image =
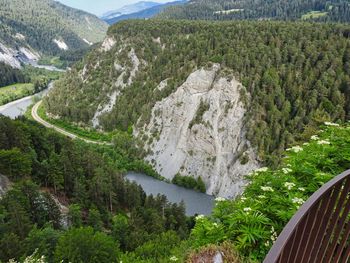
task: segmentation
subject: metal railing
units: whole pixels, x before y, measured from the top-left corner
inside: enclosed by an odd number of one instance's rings
[[[324,185],[307,200],[284,228],[266,257],[263,263],[343,263],[350,262],[350,197],[350,170],[347,170]]]

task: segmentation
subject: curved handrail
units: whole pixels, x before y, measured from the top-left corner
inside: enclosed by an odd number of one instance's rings
[[[343,262],[347,262],[350,255],[350,247],[348,240],[350,232],[349,211],[350,213],[350,200],[349,196],[350,190],[350,169],[334,178],[325,184],[308,199],[301,207],[288,223],[283,230],[270,250],[263,263],[294,263],[328,262],[330,263]]]

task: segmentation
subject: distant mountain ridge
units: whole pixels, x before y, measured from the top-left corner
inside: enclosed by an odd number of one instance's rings
[[[71,8],[52,0],[0,0],[0,60],[14,67],[19,67],[21,61],[20,57],[37,60],[43,55],[56,56],[64,52],[78,50],[89,46],[100,41],[104,38],[108,25],[97,17],[93,15],[77,9]]]
[[[110,11],[103,14],[101,17],[102,20],[106,20],[110,19],[123,15],[127,15],[132,13],[136,13],[146,9],[151,8],[155,6],[162,5],[161,3],[149,1],[142,1],[134,4],[127,5],[115,10]]]
[[[114,16],[110,12],[106,13],[108,15],[101,18],[110,25],[124,20],[133,19],[144,19],[151,18],[157,15],[163,11],[167,8],[173,6],[183,5],[183,4],[187,3],[187,0],[180,0],[178,1],[170,2],[162,4],[161,3],[147,2],[140,2],[134,5],[141,6],[142,6],[142,3],[149,3],[149,7],[136,12],[133,12],[125,14],[121,14],[120,10],[116,12]],[[152,7],[150,3],[154,4]]]

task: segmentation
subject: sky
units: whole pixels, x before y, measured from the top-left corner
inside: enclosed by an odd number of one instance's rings
[[[114,10],[126,5],[134,3],[141,1],[142,0],[57,0],[60,2],[68,6],[69,6],[89,12],[99,16],[108,11]],[[150,1],[166,3],[166,2],[170,2],[173,0],[148,0]]]

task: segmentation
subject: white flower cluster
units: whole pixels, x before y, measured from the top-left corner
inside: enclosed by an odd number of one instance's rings
[[[214,200],[217,202],[221,202],[226,201],[226,199],[221,197],[218,197]]]
[[[205,216],[203,215],[197,215],[195,219],[197,221],[205,218]]]
[[[299,151],[303,151],[303,148],[299,146],[295,146],[291,148],[286,149],[288,150],[286,151],[292,151],[296,153],[301,152]]]
[[[302,205],[304,202],[305,201],[301,198],[295,197],[292,199],[292,202],[295,204]]]
[[[282,168],[282,172],[285,174],[287,174],[293,171],[292,169],[288,168]]]
[[[328,122],[323,123],[327,126],[339,127],[340,125],[336,123]]]
[[[41,256],[39,259],[37,256],[37,250],[39,249],[36,249],[33,254],[29,256],[24,259],[23,263],[46,263],[46,259],[45,256]],[[16,260],[12,259],[11,259],[7,262],[12,263],[19,263]]]
[[[275,242],[278,236],[276,231],[275,230],[273,226],[271,228],[271,232],[270,230],[271,234],[271,241],[274,242]]]
[[[298,190],[304,192],[305,190],[305,188],[301,187],[299,187]]]
[[[246,197],[242,196],[241,199],[241,201],[246,201],[248,199]]]
[[[177,260],[178,262],[178,258],[176,256],[172,256],[171,258],[170,256],[170,261],[176,262]]]
[[[249,207],[247,207],[243,208],[244,213],[245,212],[249,212],[253,210]]]
[[[217,228],[219,227],[218,223],[213,223],[213,225],[216,229]]]
[[[290,182],[287,182],[283,185],[289,190],[291,190],[294,186],[295,188],[295,184]]]
[[[263,199],[267,197],[264,195],[259,195],[258,197],[259,199]]]
[[[262,191],[267,192],[274,192],[274,189],[272,187],[268,186],[262,186],[260,187]]]
[[[312,137],[311,135],[311,140],[319,140],[319,137],[317,135],[313,135]]]
[[[319,145],[330,145],[331,144],[329,140],[321,140],[317,142]]]
[[[268,171],[268,167],[262,167],[258,169],[253,172],[256,173],[264,172]]]

